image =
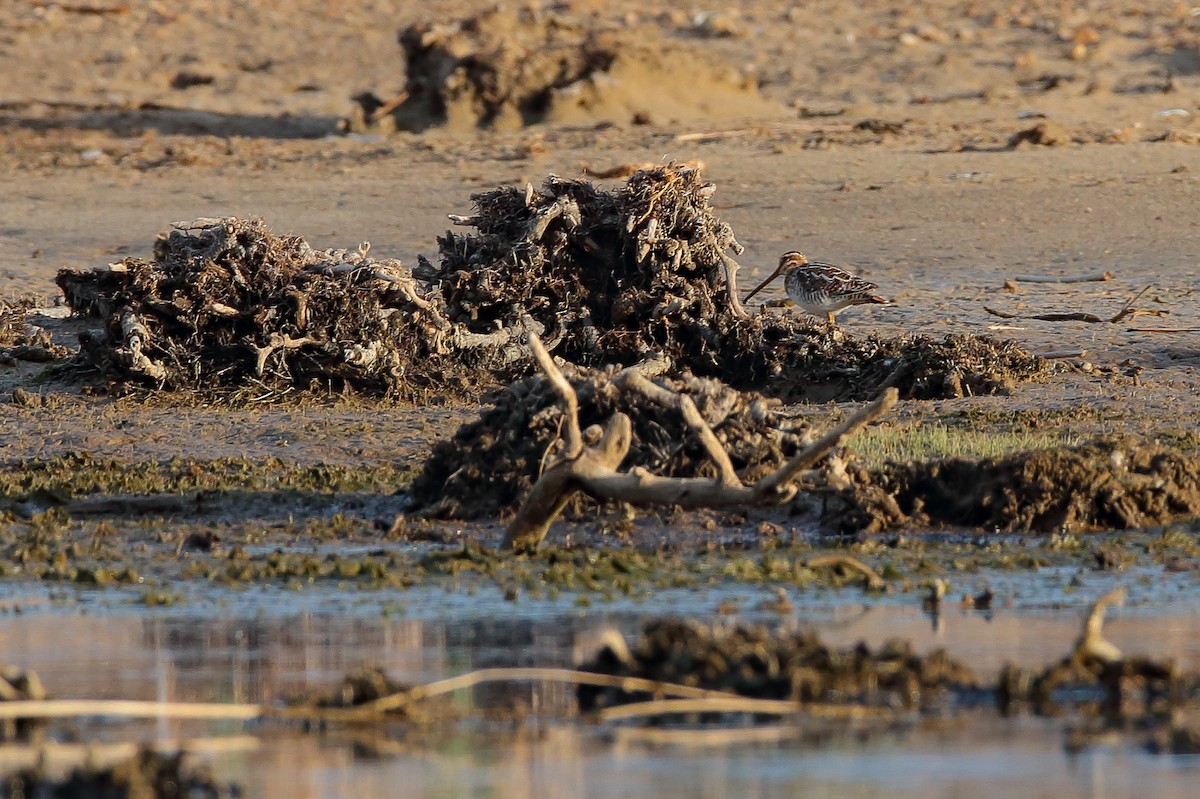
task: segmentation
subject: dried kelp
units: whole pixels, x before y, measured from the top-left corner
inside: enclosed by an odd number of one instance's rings
[[[955,335],[939,340],[920,335],[859,339],[795,315],[745,314],[737,297],[735,254],[742,252],[730,226],[716,216],[709,202],[717,187],[703,179],[698,164],[672,163],[639,171],[618,191],[606,191],[586,182],[550,177],[540,189],[505,187],[474,195],[475,214],[453,219],[478,231],[470,236],[451,232],[439,239],[440,265],[423,264],[415,274],[440,290],[450,317],[477,332],[511,326],[528,315],[545,329],[546,344],[567,361],[583,365],[628,364],[653,356],[665,357],[678,369],[721,379],[738,389],[761,389],[783,399],[816,401],[868,399],[892,385],[904,396],[926,398],[994,393],[1040,374],[1045,364],[1013,343],[983,336]]]
[[[521,353],[508,345],[525,337],[525,327],[475,336],[450,322],[398,260],[370,258],[366,243],[355,250],[315,250],[301,237],[274,235],[260,219],[224,218],[179,224],[156,240],[153,260],[130,258],[102,270],[60,272],[57,281],[74,313],[99,315],[104,321],[103,332],[81,339],[84,361],[122,379],[169,389],[250,387],[270,393],[309,387],[350,387],[367,392],[415,398],[477,389]]]
[[[48,773],[42,765],[16,772],[5,779],[6,797],[52,797],[58,799],[151,799],[200,796],[215,798],[242,796],[239,786],[217,784],[205,768],[184,766],[185,753],[161,754],[146,746],[129,758],[108,767],[89,765],[77,767],[64,777],[56,777]]]
[[[17,361],[45,363],[66,357],[69,353],[66,348],[53,342],[50,333],[45,329],[28,321],[29,312],[38,306],[36,298],[28,295],[6,300],[0,298],[0,365],[15,365]]]
[[[512,384],[497,394],[478,420],[462,426],[452,438],[438,442],[410,489],[415,507],[426,515],[454,518],[478,518],[510,513],[533,486],[551,445],[558,439],[564,421],[558,395],[545,376],[536,375]],[[585,429],[608,420],[616,411],[626,413],[632,421],[632,445],[622,467],[642,466],[661,476],[714,476],[717,469],[702,444],[695,438],[682,412],[643,392],[623,385],[623,372],[612,369],[580,369],[567,370],[579,402],[581,427]],[[782,463],[811,440],[807,422],[779,415],[774,403],[758,394],[738,392],[713,379],[648,377],[657,390],[689,397],[726,451],[740,478],[750,481]]]
[[[970,671],[940,649],[924,656],[917,655],[909,642],[894,640],[873,651],[863,643],[843,650],[826,645],[813,633],[774,634],[759,626],[741,625],[725,630],[689,620],[666,619],[647,622],[633,648],[610,644],[602,648],[592,660],[580,666],[583,671],[634,677],[733,692],[747,697],[881,706],[928,707],[947,691],[974,688],[976,680]],[[650,698],[647,694],[630,693],[618,689],[583,685],[577,690],[582,711]]]
[[[1085,531],[1142,528],[1200,516],[1200,458],[1156,444],[1110,442],[975,460],[958,458],[894,464],[872,471],[853,466],[848,470],[853,485],[828,498],[825,521],[844,532],[873,532],[900,527],[951,525],[1015,532]]]

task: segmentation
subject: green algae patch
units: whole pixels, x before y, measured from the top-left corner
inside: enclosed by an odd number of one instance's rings
[[[1064,567],[1081,573],[1128,570],[1154,574],[1200,570],[1200,549],[1193,527],[1097,536],[1062,534],[1027,539],[987,535],[967,537],[874,536],[829,547],[796,528],[780,528],[765,538],[761,519],[731,519],[720,529],[681,528],[671,541],[636,542],[647,530],[635,529],[619,542],[603,532],[604,523],[574,524],[568,540],[553,541],[535,553],[516,555],[495,549],[495,528],[486,525],[469,528],[404,529],[395,534],[381,523],[346,512],[289,521],[244,518],[234,522],[208,517],[74,519],[59,507],[26,518],[0,520],[0,582],[54,585],[54,591],[112,592],[144,605],[140,596],[175,595],[178,603],[208,592],[258,587],[365,597],[381,591],[380,602],[393,601],[396,592],[445,591],[460,594],[495,590],[512,602],[544,600],[594,605],[620,598],[652,603],[666,591],[694,591],[698,602],[720,601],[731,613],[770,610],[764,603],[729,602],[728,591],[783,592],[784,598],[771,607],[786,608],[786,596],[834,591],[901,594],[919,592],[940,581],[948,591],[976,591],[993,576]],[[865,581],[864,568],[879,576]]]
[[[352,492],[392,493],[412,480],[413,470],[405,464],[371,463],[353,467],[324,464],[298,465],[275,458],[256,460],[241,458],[200,459],[196,458],[178,458],[165,461],[127,461],[78,453],[71,453],[50,458],[18,461],[0,465],[0,504],[37,499],[50,504],[60,504],[74,498],[96,495],[184,494],[189,492],[270,491],[292,491],[330,494]]]

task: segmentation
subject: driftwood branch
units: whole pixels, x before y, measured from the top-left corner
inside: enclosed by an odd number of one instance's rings
[[[627,454],[632,440],[632,423],[624,413],[613,414],[598,441],[584,448],[578,422],[578,402],[575,392],[535,335],[530,335],[530,345],[536,359],[562,400],[566,427],[566,448],[540,476],[508,528],[502,547],[522,551],[536,549],[571,496],[579,490],[597,499],[649,505],[675,505],[687,508],[712,508],[788,502],[797,492],[795,484],[803,472],[870,423],[887,413],[897,401],[897,391],[890,387],[876,401],[858,411],[850,419],[752,485],[746,486],[738,479],[723,448],[691,401],[672,400],[687,416],[686,404],[696,414],[687,419],[719,467],[720,478],[672,478],[659,476],[639,467],[623,473],[617,470]],[[665,390],[646,389],[636,376],[622,377],[622,382],[649,392],[648,396],[668,402]]]
[[[150,378],[160,382],[166,379],[168,375],[167,371],[162,365],[145,354],[144,347],[150,342],[150,333],[140,316],[130,311],[126,311],[120,315],[120,326],[123,340],[128,351],[129,368]]]
[[[1116,314],[1107,318],[1085,312],[1054,312],[1035,314],[1016,314],[998,310],[984,305],[984,310],[989,314],[1004,319],[1021,319],[1059,322],[1072,321],[1091,323],[1118,323],[1128,318],[1144,315],[1159,317],[1169,315],[1169,311],[1133,308],[1134,303],[1152,287],[1146,286],[1123,304]],[[1080,282],[1078,281],[1053,281],[1057,282]]]
[[[531,334],[529,338],[529,344],[535,358],[563,402],[565,421],[567,426],[566,449],[563,457],[572,459],[578,457],[583,448],[582,435],[578,418],[578,400],[574,390],[543,345],[538,336]]]
[[[884,591],[887,586],[886,581],[873,569],[861,561],[848,555],[827,555],[809,559],[804,565],[810,569],[823,568],[836,568],[841,567],[856,571],[864,577],[864,588],[869,591]]]
[[[1133,328],[1127,328],[1127,332],[1158,333],[1189,333],[1200,332],[1200,327],[1163,328],[1141,328],[1135,327]]]
[[[867,718],[894,719],[902,714],[894,709],[855,704],[841,705],[778,699],[709,697],[705,698],[659,699],[617,705],[600,709],[595,716],[601,721],[614,721],[674,714],[695,713],[750,713],[764,715],[798,715],[845,720],[855,720]]]
[[[1077,275],[1055,276],[1051,275],[1017,275],[1011,279],[1018,282],[1047,284],[1094,282],[1104,282],[1114,279],[1110,271]]]
[[[695,699],[723,699],[729,701],[741,700],[741,696],[733,692],[701,688],[644,678],[594,673],[565,668],[507,667],[483,669],[418,686],[365,703],[356,707],[342,710],[339,715],[347,719],[356,719],[376,717],[405,707],[410,704],[437,696],[491,682],[555,682],[616,688],[625,692],[646,692],[661,696]]]
[[[1102,630],[1105,612],[1109,606],[1123,604],[1126,597],[1125,588],[1117,588],[1105,594],[1096,601],[1085,620],[1082,633],[1075,647],[1075,657],[1081,660],[1094,659],[1106,663],[1114,663],[1123,660],[1123,655],[1119,649],[1103,637]]]
[[[741,266],[733,258],[722,252],[721,254],[724,274],[730,307],[733,313],[739,317],[747,317],[743,306],[737,288],[736,275]]]
[[[625,370],[614,379],[619,386],[635,390],[652,400],[667,407],[674,407],[680,410],[690,428],[695,432],[719,470],[721,483],[729,486],[742,485],[726,450],[717,439],[710,426],[700,413],[691,398],[682,394],[676,394],[648,380],[641,372]]]
[[[256,355],[255,372],[260,378],[264,373],[268,358],[277,351],[302,348],[306,346],[317,345],[322,342],[308,336],[293,338],[286,334],[272,333],[268,343],[262,347],[251,345]]]

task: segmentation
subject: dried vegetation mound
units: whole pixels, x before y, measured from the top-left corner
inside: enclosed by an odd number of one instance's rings
[[[382,668],[375,666],[363,666],[347,672],[339,683],[327,689],[312,692],[291,699],[290,704],[294,706],[307,706],[319,708],[352,708],[409,690],[411,686],[397,682],[391,679]]]
[[[710,54],[685,47],[644,26],[634,29],[615,26],[595,16],[576,16],[557,8],[500,6],[454,23],[418,24],[406,28],[399,37],[405,53],[407,83],[403,101],[395,109],[364,103],[368,121],[391,117],[399,129],[419,131],[438,124],[457,129],[489,128],[512,129],[545,121],[665,122],[714,117],[779,117],[786,109],[761,97],[754,82]]]
[[[156,240],[153,261],[133,258],[93,271],[62,270],[56,279],[74,313],[98,315],[105,323],[102,333],[83,337],[81,355],[84,361],[122,379],[168,389],[243,387],[268,393],[315,386],[349,387],[373,393],[418,397],[475,385],[508,357],[496,337],[471,337],[454,328],[399,261],[371,259],[366,244],[355,250],[314,250],[303,238],[276,236],[258,219],[225,218],[182,223]]]
[[[649,622],[630,651],[622,643],[611,643],[600,650],[592,661],[579,666],[583,671],[656,680],[716,690],[724,690],[755,698],[913,707],[929,706],[942,690],[967,689],[976,683],[970,671],[941,650],[919,657],[908,642],[891,641],[875,652],[864,644],[841,650],[825,645],[814,633],[773,634],[758,626],[740,625],[730,630],[717,630],[694,621],[668,619]],[[581,711],[649,698],[612,688],[582,686],[578,689]]]
[[[81,360],[125,381],[169,389],[239,389],[264,398],[297,389],[340,387],[410,399],[478,395],[481,387],[512,380],[530,361],[523,340],[534,330],[561,359],[582,366],[628,365],[650,358],[667,358],[671,373],[716,377],[739,389],[767,391],[783,400],[867,400],[892,385],[904,396],[926,398],[991,393],[1037,374],[1044,364],[1010,342],[972,336],[855,339],[794,315],[746,314],[738,298],[734,254],[742,252],[730,226],[715,216],[709,201],[716,187],[702,179],[698,165],[674,163],[639,171],[615,191],[551,175],[540,189],[505,187],[474,195],[476,214],[452,219],[477,230],[471,234],[448,233],[439,239],[439,265],[422,260],[412,273],[396,260],[373,260],[366,244],[354,250],[316,250],[299,237],[276,236],[259,219],[203,219],[179,224],[156,241],[153,260],[130,258],[102,270],[59,272],[58,281],[73,312],[101,316],[105,330],[82,340]]]
[[[479,419],[461,427],[453,437],[437,443],[411,488],[415,509],[427,516],[468,519],[510,514],[533,486],[554,442],[560,438],[563,419],[560,399],[547,379],[540,374],[512,384],[498,394]],[[622,371],[577,369],[567,372],[579,399],[581,428],[602,424],[618,411],[631,417],[634,438],[624,466],[641,466],[662,476],[715,476],[716,468],[677,407],[670,407],[643,392],[624,388]],[[762,395],[738,392],[714,380],[687,376],[680,378],[653,377],[648,380],[657,388],[689,396],[726,451],[742,479],[752,480],[780,464],[809,442],[807,422],[783,418]]]
[[[0,366],[14,366],[19,361],[45,363],[66,357],[69,353],[66,348],[52,342],[51,334],[43,328],[30,323],[27,318],[30,311],[38,306],[37,300],[29,295],[11,299],[0,299]]]
[[[853,485],[827,504],[827,519],[844,531],[877,531],[900,527],[944,525],[975,527],[1008,532],[1086,531],[1145,528],[1200,515],[1200,458],[1155,444],[1113,443],[1023,453],[980,460],[952,459],[889,465],[879,471],[851,470]]]
[[[696,164],[673,163],[640,171],[614,192],[586,183],[551,176],[540,189],[507,187],[473,195],[475,214],[454,221],[476,228],[474,235],[449,232],[439,239],[440,265],[423,264],[415,273],[439,289],[452,320],[480,333],[515,325],[528,315],[546,330],[543,338],[556,355],[577,365],[629,364],[652,355],[666,357],[680,370],[720,378],[736,388],[764,390],[787,401],[866,400],[892,384],[906,397],[934,398],[993,393],[1040,373],[1045,365],[1015,344],[984,336],[956,335],[937,340],[926,336],[857,339],[794,315],[745,314],[738,299],[734,255],[742,251],[729,225],[715,215],[709,201],[717,187],[703,179]]]
[[[75,768],[65,777],[52,776],[45,763],[10,774],[5,780],[6,797],[52,797],[56,799],[148,799],[152,797],[210,797],[214,799],[243,796],[241,787],[233,784],[218,784],[204,767],[187,768],[184,753],[161,754],[146,746],[130,758],[107,767],[88,765]]]

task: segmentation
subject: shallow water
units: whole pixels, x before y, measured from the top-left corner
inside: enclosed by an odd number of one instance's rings
[[[949,599],[938,618],[922,611],[915,593],[866,598],[855,589],[795,593],[790,615],[755,609],[775,591],[744,586],[667,590],[651,600],[620,599],[576,608],[574,596],[507,603],[495,588],[463,592],[423,589],[398,592],[290,591],[266,587],[228,591],[197,587],[178,608],[145,609],[119,591],[51,590],[39,585],[8,583],[0,600],[0,646],[4,661],[37,670],[54,697],[130,698],[190,701],[260,702],[331,684],[356,665],[380,665],[401,682],[422,682],[489,666],[577,664],[593,651],[602,632],[615,627],[632,638],[645,618],[673,612],[729,624],[745,618],[784,627],[813,626],[830,644],[881,643],[892,636],[911,639],[919,652],[944,647],[987,679],[1007,660],[1036,667],[1060,658],[1072,644],[1089,601],[1117,583],[1129,586],[1131,605],[1110,612],[1105,636],[1125,650],[1179,658],[1185,665],[1200,666],[1200,624],[1192,576],[1133,571],[1114,577],[1042,570],[1035,576],[1018,572],[977,576],[1006,600],[990,613],[963,610]],[[433,733],[389,725],[384,738],[339,730],[308,736],[291,727],[201,723],[87,721],[88,741],[165,741],[188,737],[252,733],[209,758],[219,779],[240,783],[251,796],[284,797],[657,796],[663,799],[730,796],[947,797],[1188,795],[1200,772],[1200,758],[1149,755],[1125,738],[1074,756],[1065,751],[1065,722],[1031,718],[999,719],[987,708],[881,728],[813,726],[775,730],[772,740],[714,741],[692,735],[682,742],[647,741],[640,730],[575,721],[572,688],[560,685],[492,685],[456,695],[455,706],[464,711],[519,704],[535,711],[522,721],[465,722]],[[737,615],[717,615],[718,606],[739,606]]]

